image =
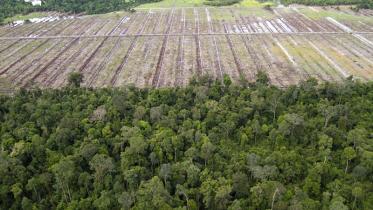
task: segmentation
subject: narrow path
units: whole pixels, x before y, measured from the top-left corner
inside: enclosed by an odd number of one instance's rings
[[[89,38],[112,37],[137,37],[160,36],[211,36],[224,35],[228,35],[228,33],[218,33],[211,32],[207,33],[180,33],[168,34],[164,33],[144,34],[133,34],[111,35],[84,35],[80,36],[76,35],[68,35],[50,36],[28,37],[0,37],[0,40],[27,40],[50,39],[68,39],[75,38],[79,37],[80,39]],[[229,35],[259,35],[257,36],[264,35],[268,35],[272,34],[281,35],[313,35],[328,34],[332,34],[339,35],[337,34],[345,35],[352,34],[344,31],[338,32],[282,32],[278,32],[276,33],[268,31],[269,32],[251,32],[233,33],[229,33]],[[373,32],[358,32],[354,31],[353,35],[373,35]]]

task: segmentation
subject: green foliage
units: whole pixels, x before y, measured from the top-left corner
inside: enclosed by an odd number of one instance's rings
[[[235,4],[240,2],[243,0],[206,0],[202,3],[209,6],[227,6]]]
[[[73,87],[80,87],[80,85],[83,81],[83,75],[81,73],[77,72],[73,72],[68,75],[68,84]]]
[[[76,13],[94,14],[98,14],[105,13],[122,10],[133,12],[135,7],[142,4],[152,2],[157,2],[161,0],[128,0],[130,1],[122,0],[44,0],[41,6],[32,6],[31,3],[25,3],[24,0],[0,0],[0,25],[4,20],[5,18],[10,17],[20,14],[26,15],[31,12],[40,11],[54,11],[78,14]]]
[[[259,84],[268,85],[269,83],[269,79],[268,75],[264,72],[263,71],[259,71],[256,76],[256,82]]]
[[[161,0],[131,0],[127,1],[123,0],[69,0],[45,0],[43,5],[43,9],[63,12],[78,13],[95,14],[106,13],[114,11],[122,10],[133,11],[134,7],[142,4],[152,2],[157,2]]]
[[[365,1],[372,1],[370,0],[283,0],[282,3],[287,5],[292,4],[299,4],[319,6],[336,5],[356,5],[360,4]]]
[[[361,2],[358,6],[358,9],[373,9],[373,1],[371,0],[361,0]]]
[[[2,24],[5,18],[11,17],[18,14],[27,14],[31,12],[36,10],[36,7],[34,7],[30,4],[32,3],[27,3],[22,0],[1,0],[0,3],[0,24]]]
[[[13,96],[0,96],[0,209],[206,209],[373,209],[373,144],[371,140],[373,120],[373,82],[361,83],[348,80],[340,84],[329,83],[321,84],[311,79],[297,86],[281,89],[269,85],[267,75],[259,72],[256,83],[239,86],[231,82],[230,78],[225,76],[222,82],[206,78],[194,78],[191,84],[184,88],[138,89],[133,87],[124,87],[120,89],[92,89],[68,87],[56,90],[51,89],[26,91],[22,90]]]

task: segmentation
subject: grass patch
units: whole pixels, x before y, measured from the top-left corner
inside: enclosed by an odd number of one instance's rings
[[[211,5],[206,4],[206,2],[210,2],[212,1],[202,0],[163,0],[163,1],[151,3],[143,4],[137,7],[137,9],[161,8],[180,7],[194,7],[213,6],[226,6],[229,4],[215,5]],[[234,7],[257,8],[263,7],[266,5],[272,5],[275,3],[271,2],[268,2],[262,3],[258,1],[254,0],[240,0],[242,1],[237,0],[240,2],[233,2],[234,4],[229,6]],[[228,1],[230,0],[224,0],[224,2]]]
[[[264,9],[260,8],[252,9],[254,8],[247,8],[237,9],[239,8],[232,9],[233,15],[230,10],[225,9],[219,10],[219,8],[216,9],[210,9],[209,8],[212,19],[217,20],[230,20],[235,21],[233,20],[239,19],[240,16],[244,17],[251,16],[255,16],[267,19],[267,18],[271,18],[275,15],[274,14]]]
[[[366,22],[373,23],[373,19],[371,17],[352,15],[354,14],[348,14],[336,11],[326,10],[321,10],[320,8],[319,12],[312,11],[311,9],[307,8],[302,8],[298,10],[307,16],[313,19],[321,19],[327,17],[331,17],[337,20],[344,21],[362,21]]]
[[[5,95],[12,94],[14,90],[14,88],[9,80],[3,77],[0,77],[0,95]]]
[[[18,15],[11,17],[5,19],[4,22],[5,23],[7,23],[20,20],[26,20],[34,18],[39,18],[48,16],[48,13],[46,12],[35,12],[31,13],[27,15]]]
[[[262,7],[266,5],[274,5],[274,3],[272,2],[264,2],[266,3],[259,2],[255,0],[244,0],[234,6],[245,7]]]
[[[231,6],[231,5],[239,3],[242,0],[208,0],[204,1],[204,4],[208,6]]]
[[[180,7],[196,7],[203,6],[203,4],[204,0],[163,0],[163,1],[151,3],[143,4],[136,8],[144,9],[151,8],[161,8]]]

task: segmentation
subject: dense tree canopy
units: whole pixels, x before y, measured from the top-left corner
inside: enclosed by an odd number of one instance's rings
[[[161,1],[159,0],[100,0],[43,0],[41,6],[32,6],[31,3],[27,3],[22,0],[0,0],[0,25],[4,20],[5,18],[20,14],[27,14],[34,11],[54,11],[70,13],[75,13],[96,14],[105,13],[114,11],[125,10],[130,10],[134,7],[144,3]]]
[[[268,86],[266,76],[261,74],[258,82],[247,87],[231,84],[225,76],[224,84],[204,78],[192,81],[190,85],[184,88],[138,89],[133,87],[124,87],[120,89],[87,89],[70,86],[59,90],[22,90],[13,96],[0,96],[0,209],[235,209],[339,209],[373,209],[373,82],[361,83],[348,80],[342,84],[327,83],[320,85],[313,79],[285,89]]]
[[[361,0],[361,2],[358,6],[358,8],[365,9],[373,9],[373,1],[371,0]]]
[[[4,20],[5,18],[15,16],[13,15],[22,14],[26,14],[35,10],[35,7],[32,6],[31,3],[27,3],[23,1],[25,0],[0,0],[0,25]]]
[[[75,13],[82,13],[93,14],[104,13],[121,10],[128,10],[136,6],[144,3],[161,1],[159,0],[102,0],[45,0],[43,3],[43,8],[47,10],[66,12]]]

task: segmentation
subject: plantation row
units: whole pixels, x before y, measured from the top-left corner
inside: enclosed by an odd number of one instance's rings
[[[43,87],[60,87],[66,85],[69,73],[74,71],[84,74],[84,87],[118,86],[132,83],[139,87],[150,86],[156,87],[185,85],[193,75],[210,75],[221,80],[224,74],[229,74],[234,81],[238,81],[242,78],[253,81],[257,72],[263,70],[269,75],[271,83],[280,86],[287,86],[312,77],[325,81],[339,81],[351,75],[364,81],[373,79],[373,49],[372,34],[362,33],[351,33],[365,24],[365,30],[372,29],[370,23],[364,19],[348,23],[330,17],[318,19],[312,19],[297,9],[285,10],[276,10],[272,13],[254,14],[238,14],[249,12],[237,9],[179,9],[139,12],[130,16],[99,16],[21,26],[10,30],[4,29],[2,34],[7,37],[23,35],[29,36],[37,36],[41,39],[0,39],[0,74],[17,87],[29,87],[36,85]],[[74,35],[70,38],[62,37],[40,38],[53,35]],[[311,32],[341,32],[337,34],[315,34]],[[98,35],[100,34],[108,35],[103,37],[87,37],[84,35]],[[146,36],[135,36],[142,34],[155,34]],[[296,32],[307,32],[302,35]],[[255,35],[263,32],[268,34]],[[222,10],[227,13],[217,13]],[[49,25],[44,29],[42,25]],[[114,37],[120,34],[124,36]]]
[[[118,13],[102,16],[89,16],[81,17],[71,20],[61,20],[52,22],[33,24],[27,24],[16,27],[12,27],[8,26],[0,28],[0,37],[29,37],[52,36],[59,36],[75,35],[81,31],[83,26],[89,26],[91,31],[84,31],[84,35],[109,35],[112,29],[116,29],[111,34],[115,35],[160,34],[165,34],[170,24],[169,34],[178,34],[183,33],[187,34],[200,33],[224,33],[227,25],[233,27],[229,29],[229,33],[239,32],[239,27],[243,28],[245,33],[265,32],[284,33],[309,32],[339,32],[343,31],[325,18],[311,18],[303,14],[303,9],[291,8],[267,10],[261,10],[218,8],[187,8],[185,9],[161,9],[137,12],[133,14],[125,13]],[[373,21],[366,16],[356,16],[354,21],[343,20],[342,23],[349,26],[352,30],[363,32],[373,32]],[[351,10],[343,10],[339,12],[342,15],[354,15]],[[337,12],[332,10],[323,11],[314,8],[314,13]],[[139,31],[142,27],[145,30]]]

